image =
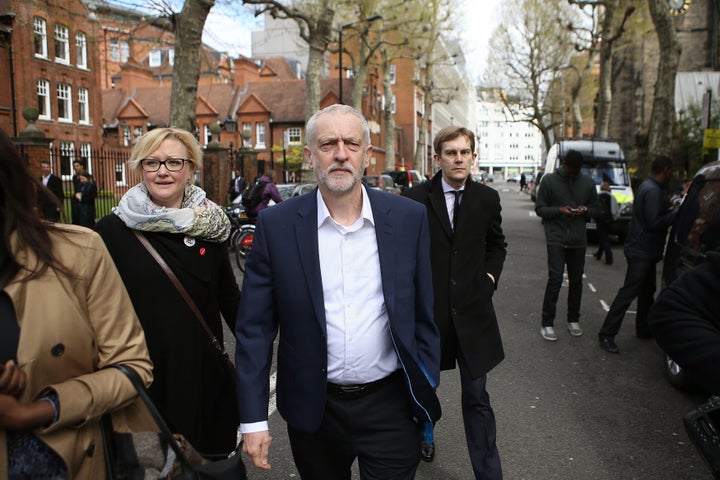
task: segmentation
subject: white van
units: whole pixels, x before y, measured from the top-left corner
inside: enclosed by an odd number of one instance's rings
[[[584,157],[582,171],[592,177],[599,192],[601,182],[607,181],[610,185],[612,195],[616,198],[619,206],[619,214],[610,225],[610,233],[618,235],[622,243],[625,239],[629,223],[631,219],[633,202],[634,198],[624,152],[617,142],[605,139],[587,138],[578,138],[574,139],[563,139],[554,144],[548,152],[545,169],[546,173],[554,172],[559,166],[569,150],[579,151]],[[588,231],[593,231],[597,228],[593,218],[586,224]]]

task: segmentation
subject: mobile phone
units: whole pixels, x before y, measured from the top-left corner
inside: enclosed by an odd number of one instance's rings
[[[580,211],[580,209],[578,208],[571,208],[571,212],[574,213],[579,213]]]

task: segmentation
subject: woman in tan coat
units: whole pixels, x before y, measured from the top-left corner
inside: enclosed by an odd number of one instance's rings
[[[0,131],[0,311],[0,478],[83,479],[104,479],[106,473],[99,419],[111,411],[116,429],[128,429],[134,417],[136,392],[122,372],[106,366],[122,363],[135,370],[146,384],[150,384],[152,366],[145,343],[144,335],[114,264],[98,235],[86,229],[42,222],[35,209],[37,197],[48,193],[31,175],[7,135]]]

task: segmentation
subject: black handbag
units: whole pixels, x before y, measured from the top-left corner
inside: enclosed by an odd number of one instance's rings
[[[126,375],[137,391],[159,429],[159,432],[126,433],[113,431],[109,414],[102,418],[103,446],[106,460],[108,480],[161,479],[186,480],[247,480],[247,472],[241,456],[241,443],[229,457],[214,461],[202,457],[183,436],[173,434],[148,395],[137,373],[124,365],[111,365]]]

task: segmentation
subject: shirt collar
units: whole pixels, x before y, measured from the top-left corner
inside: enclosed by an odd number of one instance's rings
[[[456,189],[448,184],[441,176],[441,183],[443,188],[443,192],[446,193],[458,191],[464,191],[465,187],[465,185],[463,185],[460,189]]]
[[[317,198],[318,211],[317,218],[317,225],[319,229],[329,218],[329,221],[333,221],[328,209],[322,197],[320,190],[318,189],[316,194]],[[374,218],[369,198],[365,189],[364,185],[361,185],[362,197],[362,208],[360,217],[365,221],[369,221],[374,227]]]

